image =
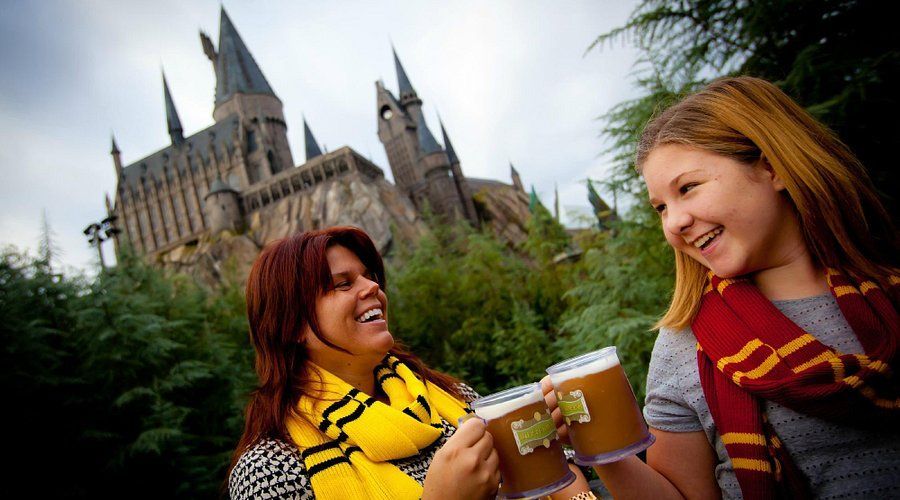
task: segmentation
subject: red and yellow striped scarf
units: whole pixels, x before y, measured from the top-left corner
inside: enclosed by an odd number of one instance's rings
[[[836,270],[827,269],[827,280],[841,310],[863,347],[866,355],[842,354],[821,343],[787,318],[747,279],[722,279],[711,274],[692,328],[698,342],[698,361],[701,384],[716,426],[731,460],[744,497],[749,499],[783,497],[802,498],[811,496],[807,480],[793,462],[766,419],[762,400],[770,400],[804,414],[849,425],[892,422],[894,426],[900,413],[900,390],[895,373],[900,366],[898,358],[900,279],[891,276],[889,290],[883,290],[871,280],[856,284]]]

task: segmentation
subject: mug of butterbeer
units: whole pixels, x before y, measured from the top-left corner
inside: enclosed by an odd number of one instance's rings
[[[617,356],[615,347],[608,347],[603,349],[578,356],[551,366],[547,370],[556,394],[559,409],[567,426],[570,440],[576,453],[575,462],[581,465],[595,465],[617,461],[646,449],[656,440],[649,431],[638,406],[632,389]]]
[[[537,498],[554,492],[571,484],[576,479],[566,462],[551,414],[544,400],[539,384],[534,383],[505,390],[471,402],[470,406],[476,415],[486,421],[486,429],[491,434],[499,459],[501,482],[498,498]]]

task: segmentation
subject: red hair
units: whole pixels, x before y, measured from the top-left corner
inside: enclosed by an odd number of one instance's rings
[[[284,420],[302,395],[317,397],[308,392],[310,381],[306,367],[308,357],[301,335],[307,325],[316,337],[330,347],[340,349],[321,336],[316,315],[316,301],[326,290],[332,279],[325,252],[332,246],[342,246],[353,252],[374,276],[382,290],[386,285],[383,260],[368,235],[360,229],[349,227],[334,227],[301,233],[270,243],[258,256],[249,274],[246,291],[247,311],[251,341],[256,353],[255,366],[260,384],[251,394],[246,410],[244,431],[233,456],[231,469],[242,453],[262,439],[273,438],[289,441]],[[457,397],[461,396],[455,378],[430,369],[419,359],[398,345],[389,351],[422,377]]]

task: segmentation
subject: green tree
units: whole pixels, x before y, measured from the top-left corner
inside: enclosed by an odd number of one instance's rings
[[[534,216],[528,224],[529,238],[520,248],[511,248],[489,232],[477,232],[464,223],[452,225],[431,221],[432,231],[413,248],[399,253],[389,271],[392,330],[417,354],[432,366],[457,376],[484,393],[515,385],[538,380],[547,364],[549,349],[556,335],[558,320],[564,309],[562,293],[569,285],[553,263],[553,256],[566,248],[568,236],[544,208],[544,216]]]
[[[55,497],[102,497],[127,494],[140,497],[216,497],[242,425],[241,412],[251,376],[241,295],[227,289],[220,293],[203,290],[185,276],[169,276],[124,252],[117,267],[101,274],[92,282],[50,273],[43,259],[34,259],[13,250],[4,251],[0,265],[0,314],[4,315],[1,387],[16,404],[9,427],[16,458],[12,471],[16,480],[5,484],[4,489],[40,487],[43,494]]]
[[[671,250],[661,237],[655,213],[642,208],[631,211],[624,220],[612,222],[613,232],[591,231],[580,236],[580,244],[585,251],[579,265],[580,277],[565,294],[568,306],[561,320],[561,333],[552,346],[561,359],[608,346],[616,346],[618,355],[639,400],[643,402],[644,386],[655,334],[649,330],[666,307],[671,294],[673,261]]]

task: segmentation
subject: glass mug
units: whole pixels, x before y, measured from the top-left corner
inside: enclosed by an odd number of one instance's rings
[[[469,403],[475,415],[485,421],[487,430],[492,435],[494,446],[498,454],[501,482],[498,498],[538,498],[559,490],[571,484],[576,478],[568,467],[551,414],[544,400],[539,384],[534,383],[508,389],[482,398]],[[468,417],[462,417],[461,422]]]
[[[554,387],[560,411],[568,428],[568,434],[575,453],[575,462],[581,465],[595,465],[613,462],[645,450],[656,440],[650,433],[638,406],[632,389],[617,356],[615,347],[608,347],[597,351],[587,353],[553,365],[546,370]]]

